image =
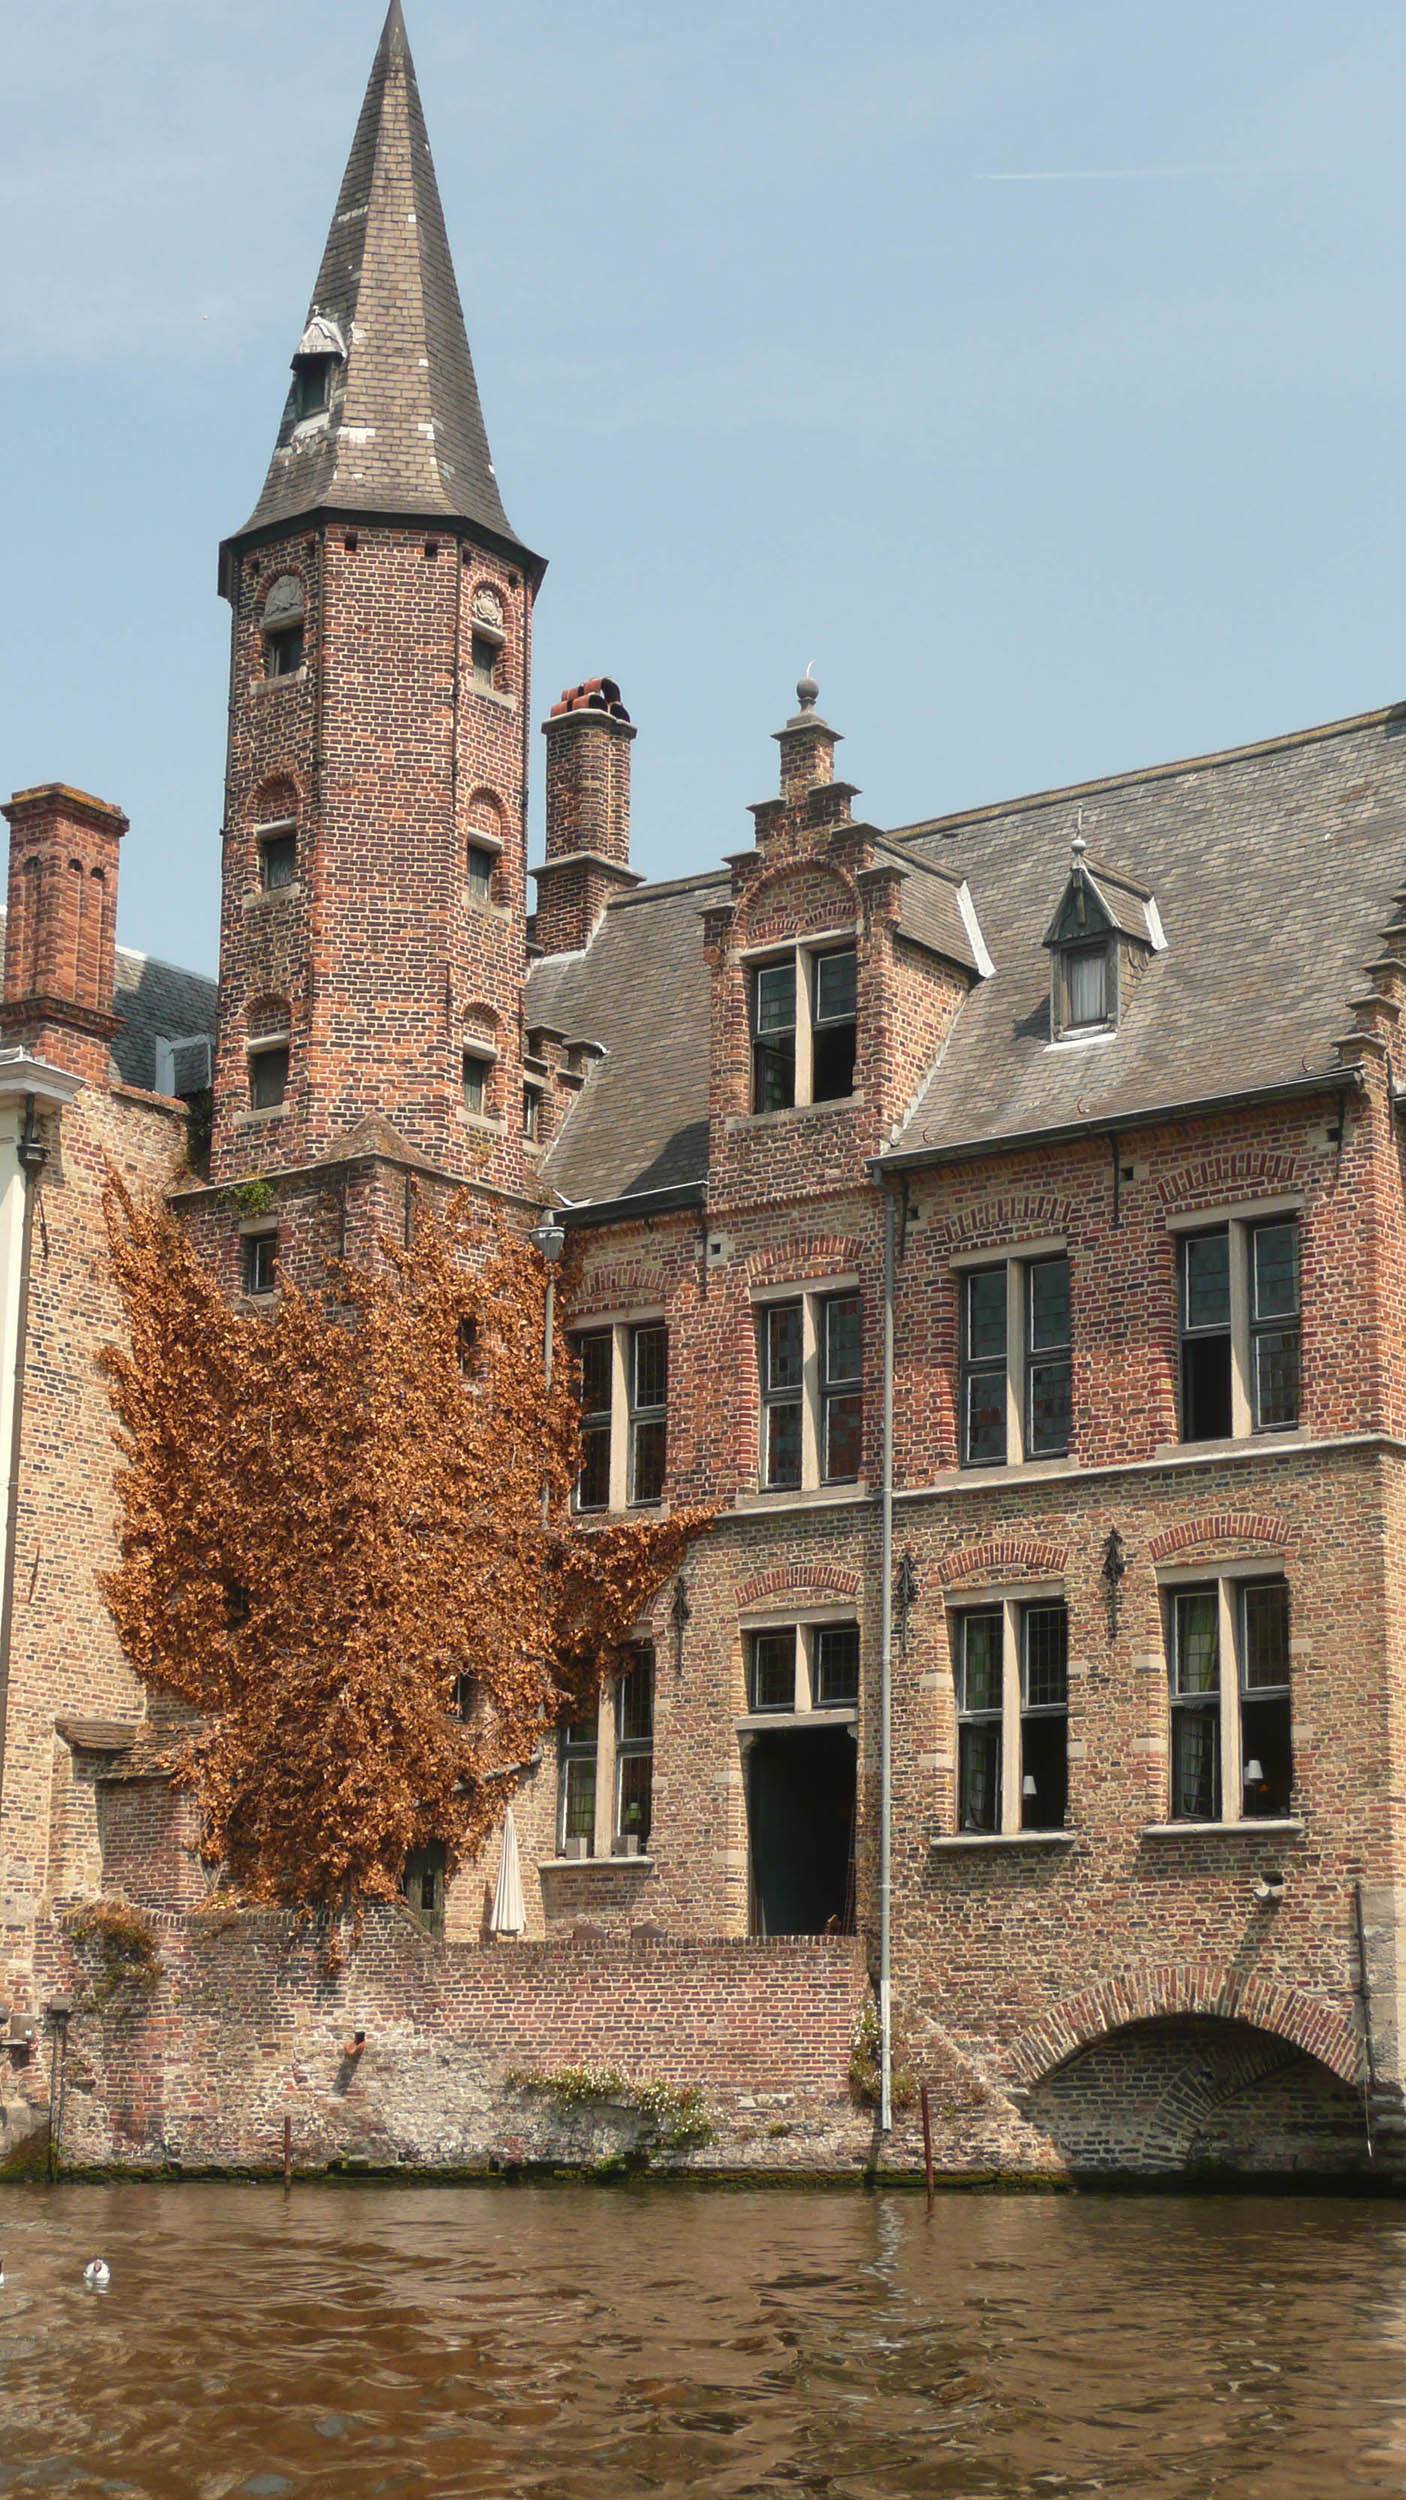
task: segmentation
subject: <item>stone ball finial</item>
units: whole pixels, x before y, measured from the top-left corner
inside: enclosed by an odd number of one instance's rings
[[[1071,841],[1071,866],[1078,869],[1087,851],[1087,843],[1082,831],[1077,831]]]
[[[796,690],[799,707],[803,711],[814,709],[818,700],[819,688],[808,663],[806,670],[797,682]]]

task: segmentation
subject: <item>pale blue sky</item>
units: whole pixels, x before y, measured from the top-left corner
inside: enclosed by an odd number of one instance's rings
[[[1288,729],[1406,696],[1406,521],[1401,490],[1406,16],[1383,0],[1189,0],[1160,13],[1122,0],[712,0],[517,0],[407,0],[407,12],[499,476],[513,525],[552,561],[538,609],[536,717],[569,678],[613,672],[636,718],[636,863],[657,876],[707,864],[748,839],[746,804],[774,788],[773,730],[812,659],[865,812],[884,824]],[[261,480],[382,15],[379,0],[10,0],[0,41],[7,509],[0,782],[70,779],[125,805],[124,941],[213,969],[228,613],[215,595],[216,541],[245,518]]]

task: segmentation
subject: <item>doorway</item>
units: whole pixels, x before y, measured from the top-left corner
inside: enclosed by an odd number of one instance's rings
[[[753,1934],[772,1936],[852,1932],[854,1921],[853,1878],[857,1745],[847,1728],[789,1728],[759,1732],[748,1749],[746,1783],[750,1847]]]

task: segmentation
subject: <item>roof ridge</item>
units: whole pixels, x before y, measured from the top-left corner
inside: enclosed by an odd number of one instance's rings
[[[887,839],[897,843],[914,842],[924,836],[1105,791],[1196,772],[1264,755],[1291,749],[1406,717],[1406,703],[1399,701],[1299,731],[1278,733],[1266,738],[1068,784],[1059,785],[918,820],[891,829]]]

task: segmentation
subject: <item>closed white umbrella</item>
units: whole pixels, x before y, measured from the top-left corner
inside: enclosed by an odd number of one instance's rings
[[[511,1937],[525,1932],[526,1918],[520,1871],[518,1843],[513,1812],[509,1805],[504,1817],[499,1874],[492,1912],[491,1927],[494,1935]]]

